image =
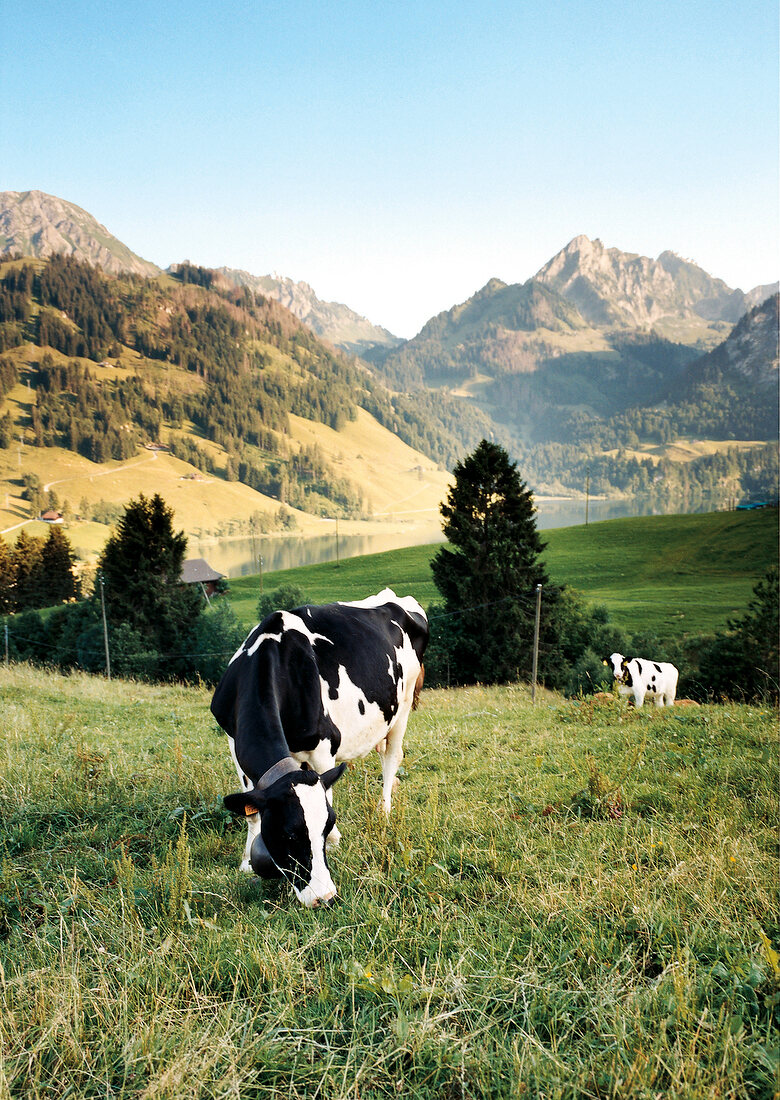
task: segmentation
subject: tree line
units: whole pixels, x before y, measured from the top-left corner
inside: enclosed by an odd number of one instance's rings
[[[588,604],[574,590],[552,583],[540,558],[545,546],[536,527],[533,496],[504,449],[485,440],[455,468],[453,485],[441,510],[448,542],[436,554],[431,567],[440,598],[427,608],[432,636],[426,655],[426,683],[436,686],[527,681],[532,677],[537,600],[539,609],[537,681],[571,696],[612,687],[602,659],[611,652],[638,652],[674,662],[681,669],[680,692],[697,700],[778,698],[778,577],[776,568],[758,583],[745,614],[728,622],[726,631],[665,645],[649,634],[628,635],[611,621],[605,608]],[[65,533],[53,527],[47,540],[33,540],[22,531],[12,549],[0,541],[0,612],[16,612],[5,620],[10,658],[70,668],[112,674],[155,680],[202,680],[215,684],[244,634],[227,599],[219,598],[208,605],[197,587],[179,583],[187,539],[173,528],[173,513],[158,495],[129,502],[99,557],[98,582],[91,597],[81,598]],[[294,607],[307,601],[299,589],[276,589],[257,605],[261,618],[276,607]]]
[[[75,555],[67,537],[60,527],[52,526],[45,538],[36,538],[21,529],[14,544],[10,546],[0,537],[0,611],[4,614],[20,612],[34,608],[49,607],[77,598],[82,590],[75,569]]]

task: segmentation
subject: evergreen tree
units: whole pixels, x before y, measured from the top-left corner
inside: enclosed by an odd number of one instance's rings
[[[4,614],[14,610],[14,597],[15,575],[13,556],[8,546],[2,538],[0,538],[0,613]]]
[[[745,614],[742,618],[728,621],[728,632],[719,632],[704,648],[700,656],[699,675],[704,688],[718,698],[755,699],[766,697],[777,699],[780,694],[780,655],[778,641],[780,634],[780,620],[778,590],[778,569],[774,566],[755,586]]]
[[[186,538],[183,532],[174,533],[172,511],[156,493],[151,499],[141,496],[128,504],[115,532],[106,543],[99,564],[104,581],[107,615],[114,631],[122,627],[125,634],[142,640],[143,654],[156,653],[156,669],[145,666],[145,672],[167,678],[187,675],[191,667],[186,654],[191,653],[201,602],[199,592],[192,586],[181,584],[179,579],[186,549]]]
[[[79,595],[79,586],[74,570],[75,556],[68,538],[60,527],[52,526],[47,539],[41,549],[41,601],[38,606],[52,606],[74,598]]]
[[[445,602],[441,618],[445,626],[436,630],[447,653],[450,676],[455,682],[500,682],[531,674],[536,584],[545,585],[546,619],[559,597],[559,590],[549,588],[547,573],[538,558],[545,546],[537,533],[533,497],[503,448],[484,439],[472,454],[454,467],[455,482],[441,508],[448,545],[439,550],[432,562],[434,581]]]
[[[41,561],[42,541],[28,535],[23,528],[19,533],[12,553],[14,566],[14,600],[16,612],[43,606],[41,598],[41,584],[42,580]]]

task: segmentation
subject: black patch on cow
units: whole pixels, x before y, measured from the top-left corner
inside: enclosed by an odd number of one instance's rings
[[[363,715],[365,714],[365,705],[362,699],[358,699],[358,709],[360,714]]]
[[[663,670],[662,669],[659,664],[655,663],[654,666],[658,673],[661,674]]]

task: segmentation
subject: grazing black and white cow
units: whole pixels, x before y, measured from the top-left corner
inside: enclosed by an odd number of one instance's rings
[[[270,877],[282,875],[290,882],[300,902],[309,907],[331,900],[336,894],[325,851],[339,842],[330,789],[349,762],[378,748],[381,752],[384,808],[389,814],[395,777],[402,758],[405,728],[423,682],[422,660],[429,636],[427,616],[415,598],[398,596],[389,588],[365,600],[274,612],[252,630],[231,661],[213,695],[211,711],[228,736],[230,748],[243,790],[223,799],[229,811],[247,816],[248,834],[242,869]]]
[[[603,663],[609,666],[618,685],[618,690],[621,695],[632,696],[636,707],[642,707],[648,695],[658,707],[674,705],[678,679],[678,669],[670,663],[657,662],[642,658],[628,658],[619,653],[614,653]]]

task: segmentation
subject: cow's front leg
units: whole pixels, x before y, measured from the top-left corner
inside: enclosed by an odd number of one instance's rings
[[[248,829],[246,845],[243,859],[240,865],[241,870],[248,873],[253,873],[250,857],[253,842],[261,831],[261,816],[259,812],[247,817],[247,825]]]

